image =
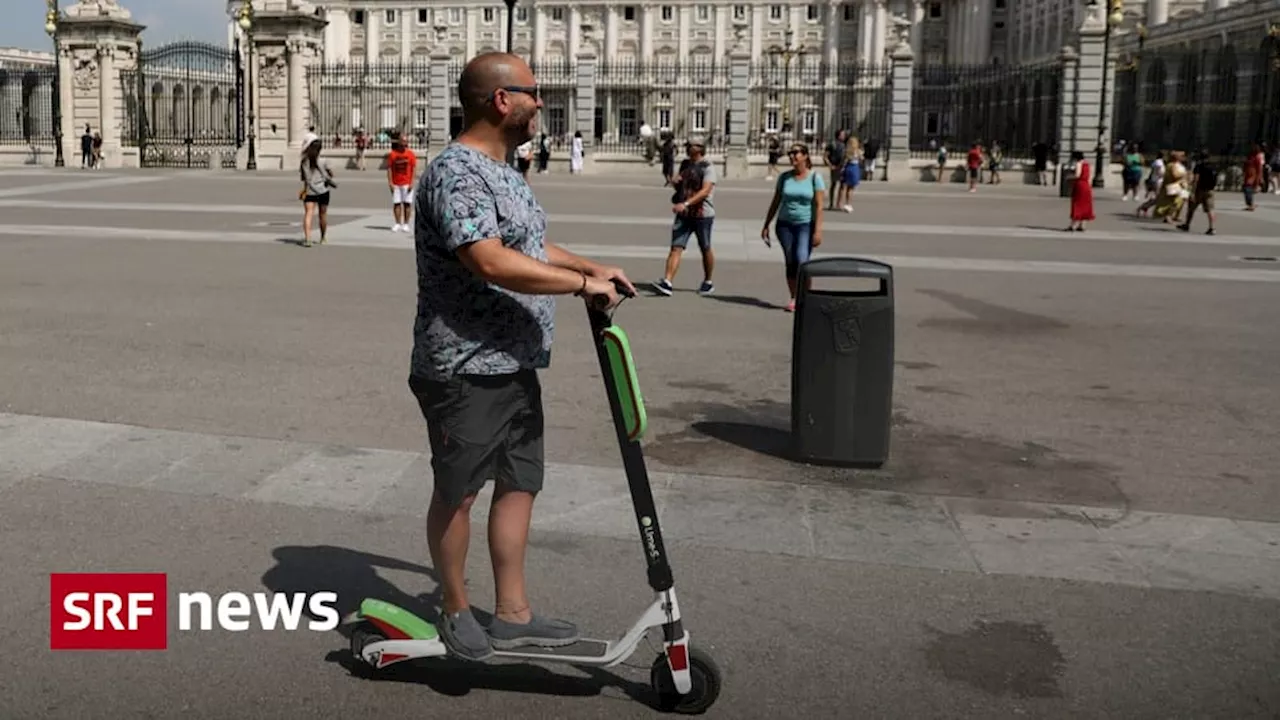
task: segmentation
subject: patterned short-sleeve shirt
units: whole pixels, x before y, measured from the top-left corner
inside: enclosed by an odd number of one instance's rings
[[[489,238],[500,238],[505,246],[538,260],[546,261],[545,239],[546,217],[527,182],[515,169],[467,146],[454,142],[429,163],[418,183],[415,201],[415,231],[418,284],[418,302],[411,367],[411,373],[440,381],[459,374],[495,375],[548,366],[553,337],[555,297],[516,293],[486,281],[465,268],[456,251],[466,244]]]

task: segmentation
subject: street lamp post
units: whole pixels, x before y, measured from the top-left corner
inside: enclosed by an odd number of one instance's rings
[[[1110,45],[1114,30],[1124,21],[1123,8],[1123,0],[1109,0],[1109,11],[1106,17],[1106,33],[1104,37],[1103,72],[1101,84],[1101,93],[1094,174],[1091,185],[1095,188],[1103,188],[1105,184],[1105,170],[1104,163],[1108,151],[1103,142],[1107,120],[1106,110],[1111,103],[1107,95],[1110,64]],[[1090,0],[1090,5],[1096,7],[1099,0]]]
[[[53,41],[55,68],[52,92],[53,96],[52,100],[53,128],[55,143],[55,167],[65,167],[63,140],[61,97],[61,56],[59,44],[59,21],[60,15],[57,6],[57,0],[47,0],[46,31]]]
[[[246,170],[257,170],[256,149],[256,127],[254,95],[255,97],[254,79],[256,74],[254,70],[254,44],[252,38],[254,15],[252,4],[249,0],[243,0],[238,15],[238,25],[245,32],[247,43],[246,57],[247,61],[246,88],[248,107],[248,156]]]
[[[514,10],[517,0],[504,0],[507,10],[507,27],[505,49],[506,54],[512,54],[514,46]],[[517,167],[514,147],[508,150],[506,160],[507,164],[512,167]]]
[[[772,46],[768,51],[770,55],[783,58],[784,66],[783,120],[782,129],[784,133],[790,131],[789,99],[790,83],[789,69],[792,58],[803,55],[806,51],[806,47],[802,44],[797,47],[792,47],[794,32],[789,24],[784,34],[785,42],[785,47]]]

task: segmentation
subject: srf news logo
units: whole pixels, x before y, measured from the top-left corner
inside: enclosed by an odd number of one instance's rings
[[[50,577],[50,648],[55,650],[167,650],[169,600],[166,573],[52,573]],[[305,609],[318,619],[308,620],[307,629],[314,631],[331,631],[339,625],[340,617],[334,606],[338,596],[330,591],[311,594],[255,593],[251,596],[237,592],[229,592],[214,598],[205,592],[183,593],[177,595],[178,626],[181,631],[220,629],[235,632],[251,629],[255,617],[260,628],[273,631],[278,624],[291,631],[298,629]],[[198,625],[192,623],[194,613],[198,613]]]

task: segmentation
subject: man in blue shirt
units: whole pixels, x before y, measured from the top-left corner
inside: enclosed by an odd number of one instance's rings
[[[419,294],[409,383],[419,403],[428,428],[435,485],[427,520],[428,545],[443,589],[441,638],[455,656],[478,661],[492,656],[493,648],[510,649],[524,645],[563,646],[576,642],[579,633],[573,624],[532,614],[525,590],[524,561],[534,498],[544,482],[543,409],[537,370],[549,365],[554,327],[555,295],[608,296],[610,308],[619,301],[613,279],[635,292],[621,270],[578,257],[545,240],[546,215],[524,178],[504,161],[511,151],[534,137],[541,95],[530,67],[518,56],[494,53],[474,57],[461,74],[458,91],[464,112],[464,131],[429,164],[418,183],[415,229]],[[495,618],[487,629],[472,614],[465,587],[465,568],[470,532],[470,507],[489,478],[496,479],[487,532],[496,587]]]

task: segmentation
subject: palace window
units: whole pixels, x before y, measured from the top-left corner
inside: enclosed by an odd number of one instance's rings
[[[710,7],[706,5],[697,5],[695,12],[697,21],[702,22],[707,22],[710,17]]]
[[[494,24],[496,15],[493,7],[486,7],[482,9],[482,22],[486,24]]]
[[[393,9],[389,9],[384,11],[384,20],[387,25],[394,25],[397,20],[397,11]]]
[[[807,20],[810,22],[818,22],[820,15],[820,8],[816,5],[807,5]]]
[[[745,5],[733,5],[733,16],[734,20],[746,20],[747,10]]]
[[[771,5],[769,8],[769,16],[771,21],[781,21],[783,17],[783,6],[779,5]]]
[[[660,17],[663,22],[672,22],[674,17],[674,10],[673,6],[666,5],[661,7],[660,12]]]
[[[419,9],[417,12],[417,23],[420,25],[426,25],[430,23],[429,16],[429,11],[425,9]]]
[[[636,19],[636,10],[635,6],[625,6],[623,9],[623,19],[628,22],[634,22]]]
[[[550,9],[550,17],[553,22],[564,22],[564,7],[554,7]]]

